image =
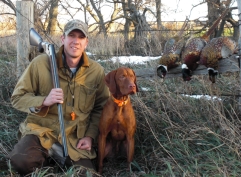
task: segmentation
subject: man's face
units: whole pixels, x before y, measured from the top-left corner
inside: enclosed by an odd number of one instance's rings
[[[88,42],[88,38],[86,38],[83,32],[79,30],[73,30],[66,36],[63,35],[61,38],[62,40],[62,44],[64,44],[64,49],[66,57],[71,58],[80,58],[82,54],[87,46]]]

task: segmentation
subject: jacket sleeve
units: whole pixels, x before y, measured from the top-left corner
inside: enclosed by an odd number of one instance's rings
[[[38,93],[39,87],[38,89],[39,83],[39,67],[37,67],[38,63],[39,62],[35,62],[39,59],[35,58],[38,59],[35,61],[33,60],[25,70],[22,75],[19,79],[14,89],[13,93],[11,97],[11,102],[14,108],[24,112],[29,113],[35,114],[41,116],[45,116],[49,110],[48,106],[43,108],[39,111],[35,113],[34,113],[29,109],[32,107],[37,107],[41,106],[46,96],[47,95]],[[45,60],[43,59],[47,57],[39,56],[42,57],[41,60]]]
[[[101,74],[98,75],[100,76],[98,80],[99,82],[96,94],[96,97],[94,107],[90,114],[90,121],[89,126],[85,134],[85,136],[89,136],[89,137],[93,138],[95,144],[97,141],[97,137],[99,132],[98,131],[99,122],[102,110],[103,110],[104,105],[109,97],[109,92],[108,88],[105,84],[104,79],[105,76],[104,69],[103,69]]]

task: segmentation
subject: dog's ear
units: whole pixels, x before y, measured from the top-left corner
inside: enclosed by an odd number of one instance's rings
[[[135,70],[132,70],[135,76],[134,82],[136,86],[136,92],[140,92],[139,91],[136,80],[136,75],[134,71]]]
[[[110,93],[114,95],[116,92],[116,83],[115,78],[117,70],[114,70],[110,72],[105,76],[105,82],[109,89],[109,91],[112,92]]]

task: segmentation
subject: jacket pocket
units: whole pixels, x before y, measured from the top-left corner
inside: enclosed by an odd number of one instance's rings
[[[83,85],[80,85],[79,92],[79,96],[78,100],[79,106],[80,111],[84,113],[88,113],[93,109],[95,101],[96,93],[96,88],[89,88]]]

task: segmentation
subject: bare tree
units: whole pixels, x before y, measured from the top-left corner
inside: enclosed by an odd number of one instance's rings
[[[107,32],[105,26],[103,16],[100,10],[100,5],[99,7],[100,1],[89,0],[92,6],[92,7],[96,13],[99,19],[99,22],[100,32],[103,32],[105,36],[107,36]]]
[[[156,19],[157,23],[157,29],[160,29],[161,27],[161,0],[155,0],[156,4],[156,17],[157,21]]]
[[[223,11],[227,8],[229,8],[229,12],[227,14],[222,20],[220,25],[216,28],[214,32],[211,36],[211,38],[221,36],[224,31],[225,23],[226,25],[228,21],[231,24],[234,32],[233,33],[233,38],[237,40],[238,38],[238,21],[235,21],[232,16],[232,10],[237,9],[237,7],[230,7],[232,1],[230,0],[223,1],[219,0],[207,0],[208,12],[208,26],[210,27],[213,23]]]
[[[126,0],[128,1],[124,0],[121,0],[121,2],[123,9],[124,17],[126,17],[125,20],[124,29],[124,33],[125,41],[129,41],[129,37],[128,33],[129,35],[131,21],[128,17],[127,19],[128,15],[127,8],[128,10],[128,8],[131,4],[131,0]]]
[[[219,13],[220,5],[221,5],[220,0],[207,0],[208,14],[208,26],[211,27],[212,25],[219,16],[220,12]],[[211,33],[210,38],[217,37],[218,29],[216,28],[212,34]]]
[[[47,30],[50,34],[50,31],[54,32],[56,28],[58,11],[58,4],[59,0],[50,0],[50,1],[43,2],[45,1],[36,1],[35,4],[35,22],[34,22],[40,30],[45,30],[44,27],[45,26],[42,22],[42,18],[45,13],[46,16],[45,21],[48,25]],[[2,2],[9,7],[9,8],[13,10],[13,13],[7,13],[15,16],[16,16],[16,8],[12,0],[0,0]],[[5,15],[6,13],[5,13],[1,15]],[[50,5],[50,10],[49,8]]]
[[[57,23],[58,9],[58,4],[59,0],[53,0],[50,7],[49,14],[48,22],[47,31],[48,34],[53,35],[55,32],[57,27]]]
[[[113,1],[113,12],[111,16],[111,18],[108,24],[107,25],[107,30],[110,31],[115,28],[114,23],[115,25],[114,21],[120,18],[123,18],[122,9],[120,5],[117,1]]]
[[[99,31],[100,34],[101,32],[106,36],[107,36],[107,32],[104,21],[103,16],[101,12],[101,5],[100,7],[101,2],[99,1],[90,0],[86,0],[86,3],[82,2],[84,1],[78,0],[77,0],[85,10],[86,11],[90,14],[98,25]],[[87,22],[86,22],[87,24],[89,23]],[[89,3],[90,1],[90,5]]]
[[[232,15],[232,10],[237,9],[237,7],[230,7],[230,6],[232,2],[231,0],[225,0],[227,1],[222,1],[223,6],[230,9],[229,13],[227,15],[225,20],[224,18],[220,26],[220,31],[223,31],[224,27],[224,25],[227,21],[228,22],[232,25],[233,31],[233,39],[237,41],[239,37],[239,25],[238,21],[235,21]],[[220,32],[219,35],[221,35]]]
[[[14,4],[11,0],[0,0],[0,2],[2,2],[12,9],[14,13],[15,16],[16,14],[16,8]]]
[[[233,28],[233,39],[237,41],[239,37],[239,28],[238,21],[235,21],[233,18],[232,14],[232,10],[237,9],[237,7],[232,7],[234,8],[229,8],[230,10],[225,19],[223,19],[220,25],[217,33],[217,37],[221,36],[224,31],[225,23],[228,26],[230,26],[230,25],[227,24],[228,23],[227,22],[231,24],[231,26],[232,30]]]
[[[145,14],[147,10],[146,8],[143,12],[144,13],[139,12],[137,8],[134,4],[131,4],[128,9],[130,16],[129,16],[134,26],[135,34],[135,38],[139,36],[144,36],[148,35],[146,33],[150,30],[151,30],[150,26],[147,22],[145,15]]]
[[[237,41],[238,41],[239,36],[240,36],[239,30],[240,26],[239,28],[239,22],[234,20],[231,13],[232,12],[228,13],[227,19],[227,23],[228,22],[232,25],[233,29],[233,39]]]

